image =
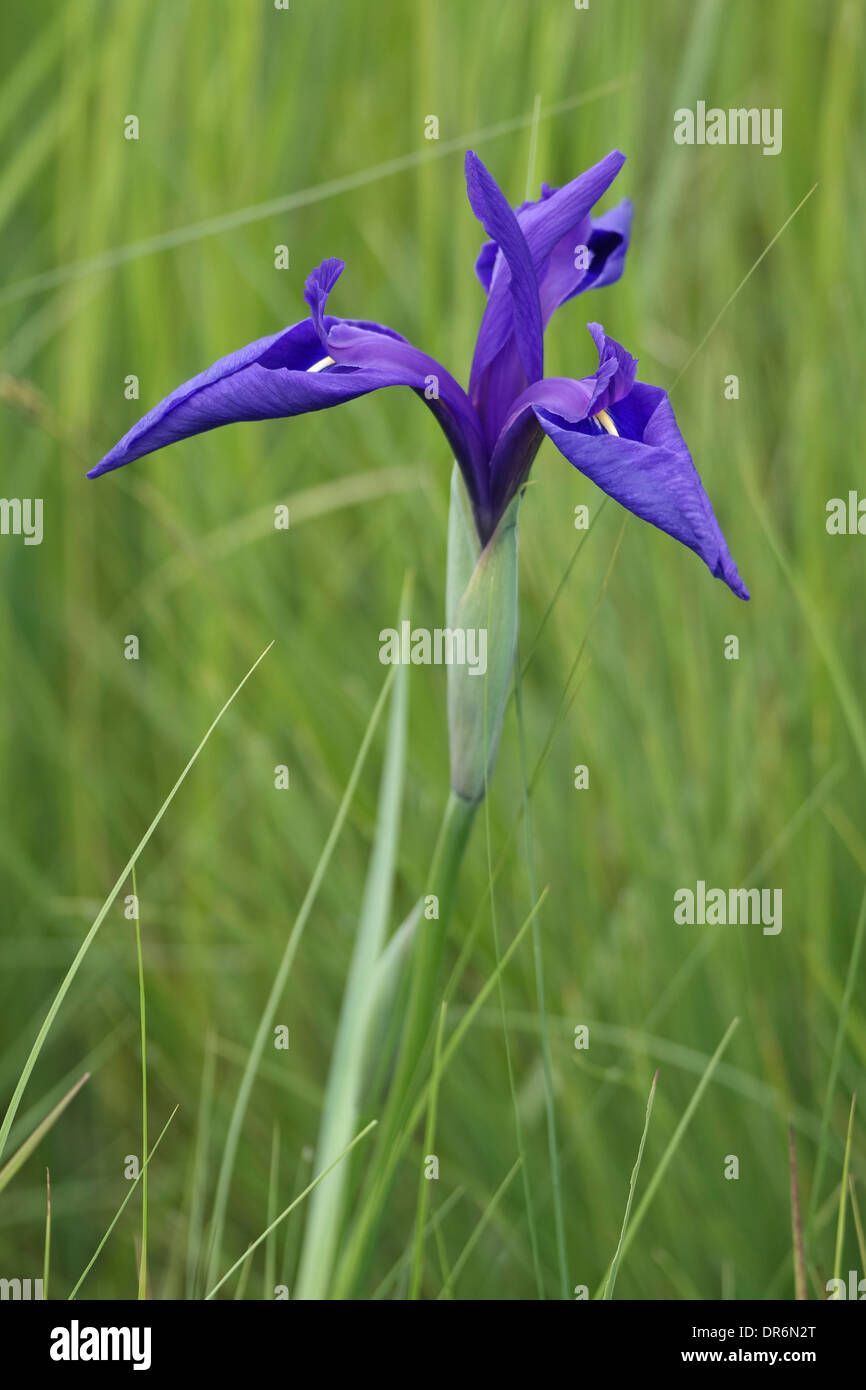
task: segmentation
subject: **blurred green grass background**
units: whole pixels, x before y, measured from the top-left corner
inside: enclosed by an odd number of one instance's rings
[[[865,443],[862,372],[866,312],[863,7],[857,0],[633,0],[543,3],[294,0],[286,13],[264,0],[16,2],[1,11],[0,167],[3,496],[44,498],[44,544],[0,537],[2,701],[0,856],[0,1093],[4,1106],[63,973],[114,879],[217,709],[271,638],[276,644],[217,731],[139,863],[147,996],[151,1142],[176,1104],[181,1108],[150,1169],[150,1276],[156,1298],[196,1293],[197,1162],[212,1184],[242,1066],[285,940],[325,840],[382,679],[377,633],[395,622],[405,571],[415,572],[413,622],[441,624],[449,460],[434,421],[409,394],[391,390],[315,417],[216,430],[92,484],[83,474],[150,405],[222,354],[303,316],[303,277],[327,254],[347,260],[332,311],[392,324],[466,380],[483,298],[471,267],[482,237],[464,196],[461,151],[471,142],[515,203],[524,198],[536,101],[534,182],[562,183],[618,145],[629,157],[614,191],[635,201],[633,244],[622,282],[566,306],[547,333],[547,370],[577,377],[594,366],[585,321],[597,318],[641,360],[640,376],[666,387],[753,601],[742,606],[684,550],[641,524],[621,513],[545,444],[521,512],[521,626],[524,657],[575,552],[574,505],[598,517],[537,645],[523,685],[528,762],[535,766],[566,690],[578,688],[530,802],[551,1025],[571,1283],[596,1288],[616,1245],[653,1070],[661,1070],[641,1181],[647,1182],[731,1018],[742,1021],[619,1272],[616,1296],[649,1299],[793,1296],[786,1123],[792,1116],[807,1206],[865,870],[863,538],[826,534],[825,502],[860,486]],[[94,1076],[0,1200],[0,1276],[41,1272],[45,1165],[52,1171],[52,1294],[66,1295],[127,1191],[123,1159],[141,1149],[135,932],[117,901],[64,1005],[24,1099],[17,1141],[86,1068]],[[274,1124],[279,1128],[278,1206],[305,1185],[372,836],[383,741],[376,741],[278,1013],[292,1044],[264,1062],[245,1123],[228,1212],[226,1250],[234,1260],[266,1224]],[[431,1213],[456,1196],[440,1224],[446,1260],[455,1262],[517,1155],[500,1015],[486,1009],[441,1084]],[[411,671],[410,760],[400,847],[395,925],[420,892],[448,780],[443,671]],[[558,1289],[532,955],[524,943],[503,977],[509,1029],[547,1292]],[[453,1291],[466,1300],[532,1297],[535,1289],[520,1181],[498,1203]],[[830,1275],[848,1106],[866,1054],[862,976],[848,1014],[810,1256],[813,1297]],[[672,893],[697,881],[783,888],[783,932],[674,926]],[[672,112],[697,102],[784,109],[784,151],[675,146]],[[466,1007],[494,968],[483,824],[467,855],[450,963],[477,914],[481,922],[455,1008]],[[422,1135],[406,1159],[361,1291],[369,1297],[411,1242]],[[135,1297],[138,1198],[131,1201],[87,1284],[90,1297]],[[513,706],[489,798],[493,857],[505,844],[523,795]],[[521,834],[495,887],[499,932],[509,942],[532,905]],[[277,1273],[292,1286],[304,1209],[280,1233]],[[750,268],[816,182],[813,193],[691,357]],[[208,1036],[215,1056],[212,1113],[199,1124]],[[862,1122],[854,1121],[854,1186],[866,1178]],[[842,1269],[863,1268],[850,1215]],[[244,1296],[260,1296],[268,1272],[259,1251]],[[307,190],[292,206],[208,223]],[[273,530],[273,504],[290,503],[291,531]],[[442,1288],[432,1240],[424,1295]],[[291,789],[274,790],[274,765],[290,767]],[[574,765],[589,766],[590,789],[573,790]],[[590,1024],[589,1051],[572,1046],[578,1023]],[[739,636],[740,661],[723,659],[726,635]],[[140,637],[140,660],[123,660],[128,633]],[[140,140],[122,138],[126,115],[139,116]],[[140,377],[140,401],[123,398],[127,375]],[[427,115],[439,116],[439,143],[423,138]],[[274,246],[285,243],[291,269],[274,269]],[[739,1180],[723,1177],[728,1154],[739,1156]],[[165,248],[147,240],[192,227]],[[92,259],[132,246],[102,269]]]

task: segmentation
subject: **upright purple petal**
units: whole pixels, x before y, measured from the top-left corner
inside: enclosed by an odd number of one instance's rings
[[[516,346],[528,383],[538,380],[543,376],[543,330],[537,284],[530,255],[514,213],[502,192],[477,155],[470,151],[466,155],[466,177],[469,200],[475,214],[498,246],[504,259],[503,276],[507,266],[507,285],[511,300],[512,323]],[[483,323],[479,343],[486,328]]]
[[[624,156],[615,151],[562,189],[543,187],[539,201],[523,203],[514,215],[531,259],[544,326],[556,308],[584,288],[610,283],[621,274],[632,210],[627,202],[595,221],[590,216],[591,207],[606,190],[624,162]],[[512,319],[511,276],[506,252],[493,228],[487,227],[495,239],[483,246],[475,270],[489,297],[479,332],[470,380],[470,397],[483,424],[487,447],[492,450],[516,397],[531,383],[515,338]]]
[[[592,259],[586,277],[577,289],[583,290],[602,287],[614,283],[621,277],[629,244],[633,214],[633,205],[629,199],[623,199],[618,205],[592,220],[592,228],[587,244]]]
[[[539,286],[543,318],[546,325],[556,310],[581,292],[611,284],[622,275],[628,242],[632,213],[630,200],[624,200],[613,209],[597,218],[587,216],[577,223],[556,243],[547,259],[539,267]]]
[[[524,205],[518,216],[519,223],[530,252],[539,280],[543,277],[547,259],[564,237],[571,236],[609,187],[625,162],[625,157],[619,150],[614,150],[585,172],[559,189],[549,190],[536,202]]]

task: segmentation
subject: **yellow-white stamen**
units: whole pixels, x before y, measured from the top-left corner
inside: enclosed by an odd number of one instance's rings
[[[318,372],[329,366],[334,364],[334,358],[327,356],[307,369],[306,369],[308,373]]]
[[[596,421],[610,434],[618,437],[618,431],[615,425],[607,411],[603,410],[591,417]]]

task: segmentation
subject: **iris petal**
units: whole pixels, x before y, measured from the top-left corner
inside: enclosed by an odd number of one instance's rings
[[[514,215],[531,259],[544,326],[556,308],[585,288],[612,282],[621,274],[628,240],[632,207],[627,202],[596,220],[589,216],[591,208],[609,186],[624,162],[624,156],[615,150],[595,166],[559,190],[544,186],[539,201],[524,203]],[[476,264],[476,274],[489,295],[473,359],[469,395],[483,424],[487,446],[492,451],[514,401],[531,381],[516,339],[512,294],[513,272],[493,226],[487,226],[495,239],[485,244]],[[590,252],[589,265],[575,252],[583,244]]]
[[[571,235],[607,190],[625,162],[625,157],[619,150],[614,150],[585,172],[559,189],[547,189],[545,195],[534,203],[525,204],[518,215],[520,226],[530,251],[537,274],[543,276],[546,261],[563,238]]]
[[[487,455],[477,415],[462,387],[438,361],[419,350],[406,340],[376,325],[336,321],[326,337],[327,350],[337,364],[364,371],[375,370],[387,375],[389,383],[409,386],[424,399],[441,426],[463,471],[476,511],[483,510],[487,501]]]
[[[622,274],[629,238],[632,210],[630,200],[625,200],[609,212],[597,218],[585,218],[574,226],[555,245],[540,273],[540,293],[544,320],[546,325],[556,310],[582,292],[614,283]]]
[[[338,260],[327,260],[308,278],[305,293],[312,317],[223,357],[202,373],[181,385],[138,422],[87,475],[92,479],[175,442],[235,422],[288,417],[329,408],[389,386],[407,385],[421,395],[436,416],[464,473],[478,515],[485,509],[487,488],[486,457],[479,422],[465,392],[437,362],[416,350],[391,328],[370,321],[337,319],[324,314],[328,295],[344,265]],[[435,378],[437,395],[430,392],[430,378]]]
[[[304,298],[310,308],[312,319],[323,345],[326,337],[326,329],[324,321],[324,312],[328,296],[345,268],[345,262],[336,258],[327,258],[307,277],[304,290]]]
[[[515,344],[528,382],[534,382],[543,376],[543,330],[537,283],[530,255],[516,217],[500,188],[473,151],[466,154],[466,177],[469,200],[475,214],[498,245],[505,263],[500,270],[504,279],[507,271],[508,287]],[[479,347],[486,329],[483,323],[479,336]],[[472,377],[476,376],[476,366],[473,362]]]
[[[589,326],[599,352],[599,369],[594,376],[580,380],[549,378],[528,388],[513,405],[491,460],[493,507],[500,512],[524,481],[544,432],[576,468],[627,509],[698,553],[715,577],[722,579],[741,599],[749,598],[677,423],[666,392],[635,380],[636,361],[596,323]],[[616,430],[616,435],[601,431],[592,418],[605,409]]]
[[[632,421],[636,412],[647,415],[648,429],[642,438],[627,438],[623,432],[624,419],[616,407],[609,412],[619,432],[619,437],[590,435],[575,427],[575,423],[541,408],[534,411],[540,424],[566,458],[610,496],[640,518],[661,529],[697,553],[715,577],[722,579],[739,598],[748,599],[749,593],[741,579],[690,456],[673,421],[673,414],[664,392],[638,383],[629,398]],[[668,437],[670,446],[648,442],[647,432]]]

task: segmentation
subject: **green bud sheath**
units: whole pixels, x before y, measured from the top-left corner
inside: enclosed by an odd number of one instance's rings
[[[448,548],[446,603],[448,628],[467,634],[466,649],[470,650],[470,633],[474,634],[475,654],[484,653],[487,667],[482,673],[480,661],[448,664],[448,705],[451,781],[452,791],[463,801],[474,803],[482,801],[497,752],[516,650],[518,617],[518,496],[513,500],[487,545],[481,549],[468,496],[458,466],[452,472]]]

